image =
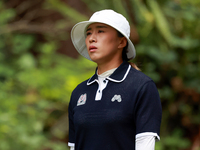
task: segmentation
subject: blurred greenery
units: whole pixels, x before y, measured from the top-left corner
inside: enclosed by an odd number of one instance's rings
[[[158,87],[162,103],[163,111],[163,116],[160,135],[162,140],[156,143],[156,150],[200,150],[200,77],[200,0],[167,0],[163,1],[159,0],[153,0],[149,1],[143,0],[112,0],[108,1],[104,0],[77,0],[76,2],[64,0],[42,0],[28,1],[2,0],[0,3],[0,150],[59,150],[68,149],[67,145],[68,139],[68,123],[67,108],[72,90],[82,81],[87,79],[94,73],[95,63],[78,56],[71,43],[65,41],[70,41],[70,31],[73,25],[77,22],[87,20],[93,12],[103,9],[110,8],[123,14],[129,20],[131,27],[131,39],[135,44],[137,52],[137,57],[132,61],[136,62],[143,72],[152,78]]]

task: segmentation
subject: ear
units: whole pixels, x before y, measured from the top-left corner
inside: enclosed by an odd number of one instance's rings
[[[121,49],[122,48],[123,49],[127,44],[127,39],[125,37],[121,37],[120,40],[120,44],[119,42],[118,48]]]

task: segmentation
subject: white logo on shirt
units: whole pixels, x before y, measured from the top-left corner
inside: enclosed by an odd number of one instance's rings
[[[114,95],[114,96],[111,100],[113,103],[116,99],[119,103],[120,102],[122,101],[121,95]]]
[[[86,93],[84,94],[82,94],[79,98],[78,103],[77,101],[77,106],[84,105],[86,103],[86,99],[87,97]]]

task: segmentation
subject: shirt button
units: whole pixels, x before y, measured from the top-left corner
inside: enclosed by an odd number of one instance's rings
[[[98,92],[100,93],[100,89]]]
[[[104,83],[106,83],[106,80],[103,80]]]

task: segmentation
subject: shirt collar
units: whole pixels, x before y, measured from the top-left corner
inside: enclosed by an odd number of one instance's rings
[[[107,79],[111,81],[119,83],[119,82],[123,82],[128,74],[130,70],[131,67],[128,62],[124,61],[113,73],[114,74],[110,74],[112,75],[106,78]],[[94,75],[88,80],[87,85],[90,85],[95,82],[98,82],[97,68],[96,71]]]

